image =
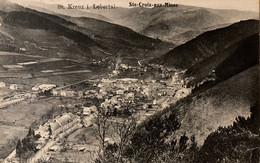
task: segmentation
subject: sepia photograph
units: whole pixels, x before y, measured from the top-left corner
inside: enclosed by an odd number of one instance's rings
[[[259,0],[254,0],[0,0],[0,163],[259,163],[260,150],[259,91]]]

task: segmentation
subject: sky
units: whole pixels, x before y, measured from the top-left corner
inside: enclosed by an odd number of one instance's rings
[[[71,4],[80,5],[105,4],[103,5],[114,4],[120,7],[128,7],[129,2],[133,2],[138,3],[140,2],[145,3],[149,2],[150,3],[162,3],[169,2],[173,4],[182,4],[186,5],[203,7],[221,9],[233,9],[245,11],[252,11],[259,12],[259,0],[11,0],[9,1],[14,2],[20,4],[29,4],[33,1],[34,2],[40,1],[41,2],[53,4]]]

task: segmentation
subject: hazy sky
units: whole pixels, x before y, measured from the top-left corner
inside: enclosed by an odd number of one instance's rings
[[[94,3],[97,4],[103,4],[105,5],[110,4],[114,4],[117,6],[124,7],[128,7],[129,2],[134,2],[138,3],[141,2],[146,3],[144,2],[155,3],[160,3],[169,2],[175,4],[182,4],[194,6],[206,7],[210,8],[227,9],[245,10],[250,11],[254,11],[258,12],[259,10],[259,0],[11,0],[9,1],[14,2],[20,4],[31,4],[29,3],[33,1],[35,2],[39,1],[47,3],[64,4],[72,3],[73,4],[84,5],[88,4],[90,5]]]

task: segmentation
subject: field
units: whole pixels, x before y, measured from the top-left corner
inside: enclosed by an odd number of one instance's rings
[[[11,140],[15,140],[23,138],[27,133],[29,128],[32,124],[33,122],[38,121],[40,120],[42,115],[46,114],[49,110],[51,110],[54,105],[59,105],[57,104],[61,103],[59,99],[54,99],[49,98],[51,99],[38,100],[34,102],[27,102],[25,101],[19,104],[20,105],[15,105],[8,107],[4,109],[0,109],[0,130],[1,128],[0,137],[1,137],[0,144],[0,158],[6,157],[13,149],[14,147],[8,149],[4,148],[10,144],[9,138]],[[37,122],[40,123],[42,122]]]
[[[13,96],[23,94],[27,92],[31,92],[31,88],[38,84],[55,84],[59,86],[69,85],[77,82],[99,76],[103,74],[103,70],[98,72],[93,72],[87,68],[88,66],[74,61],[56,58],[45,58],[37,56],[5,52],[0,52],[0,81],[6,83],[6,88],[0,88],[0,97],[5,98],[9,96]],[[3,137],[0,141],[0,158],[6,157],[14,148],[18,139],[23,138],[27,133],[30,126],[36,121],[42,123],[38,120],[54,106],[61,104],[60,99],[39,99],[41,100],[29,101],[23,101],[18,104],[20,105],[12,105],[0,110],[0,137]],[[2,68],[1,65],[22,65],[22,69],[10,69]],[[19,85],[17,90],[9,90],[10,83]],[[41,72],[45,70],[51,70],[54,72],[52,73]],[[62,104],[70,101],[62,101]]]
[[[0,54],[0,65],[11,65],[23,62],[27,62],[34,61],[40,58],[43,58],[39,56],[28,55],[16,53],[4,52],[1,51]]]
[[[68,85],[80,81],[94,77],[102,74],[108,70],[105,69],[98,69],[101,70],[97,72],[93,72],[93,67],[86,64],[82,62],[77,62],[73,60],[56,58],[44,58],[40,56],[36,56],[14,53],[4,52],[0,52],[0,81],[6,82],[7,88],[11,84],[18,84],[18,88],[25,90],[29,90],[37,84],[55,84],[59,86]],[[1,67],[7,65],[7,68]],[[19,65],[19,68],[16,68],[16,65]]]

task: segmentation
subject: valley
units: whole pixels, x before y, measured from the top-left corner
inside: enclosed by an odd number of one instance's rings
[[[123,8],[92,10],[85,11],[76,9],[64,10],[52,8],[56,5],[41,2],[23,6],[4,0],[0,0],[0,135],[0,162],[43,162],[47,163],[56,162],[190,162],[245,162],[256,163],[259,158],[259,128],[257,114],[259,99],[258,78],[259,32],[259,20],[255,12],[247,11],[214,9],[190,6],[143,8]],[[225,150],[219,145],[218,141],[225,145]],[[209,156],[208,149],[214,149]]]

